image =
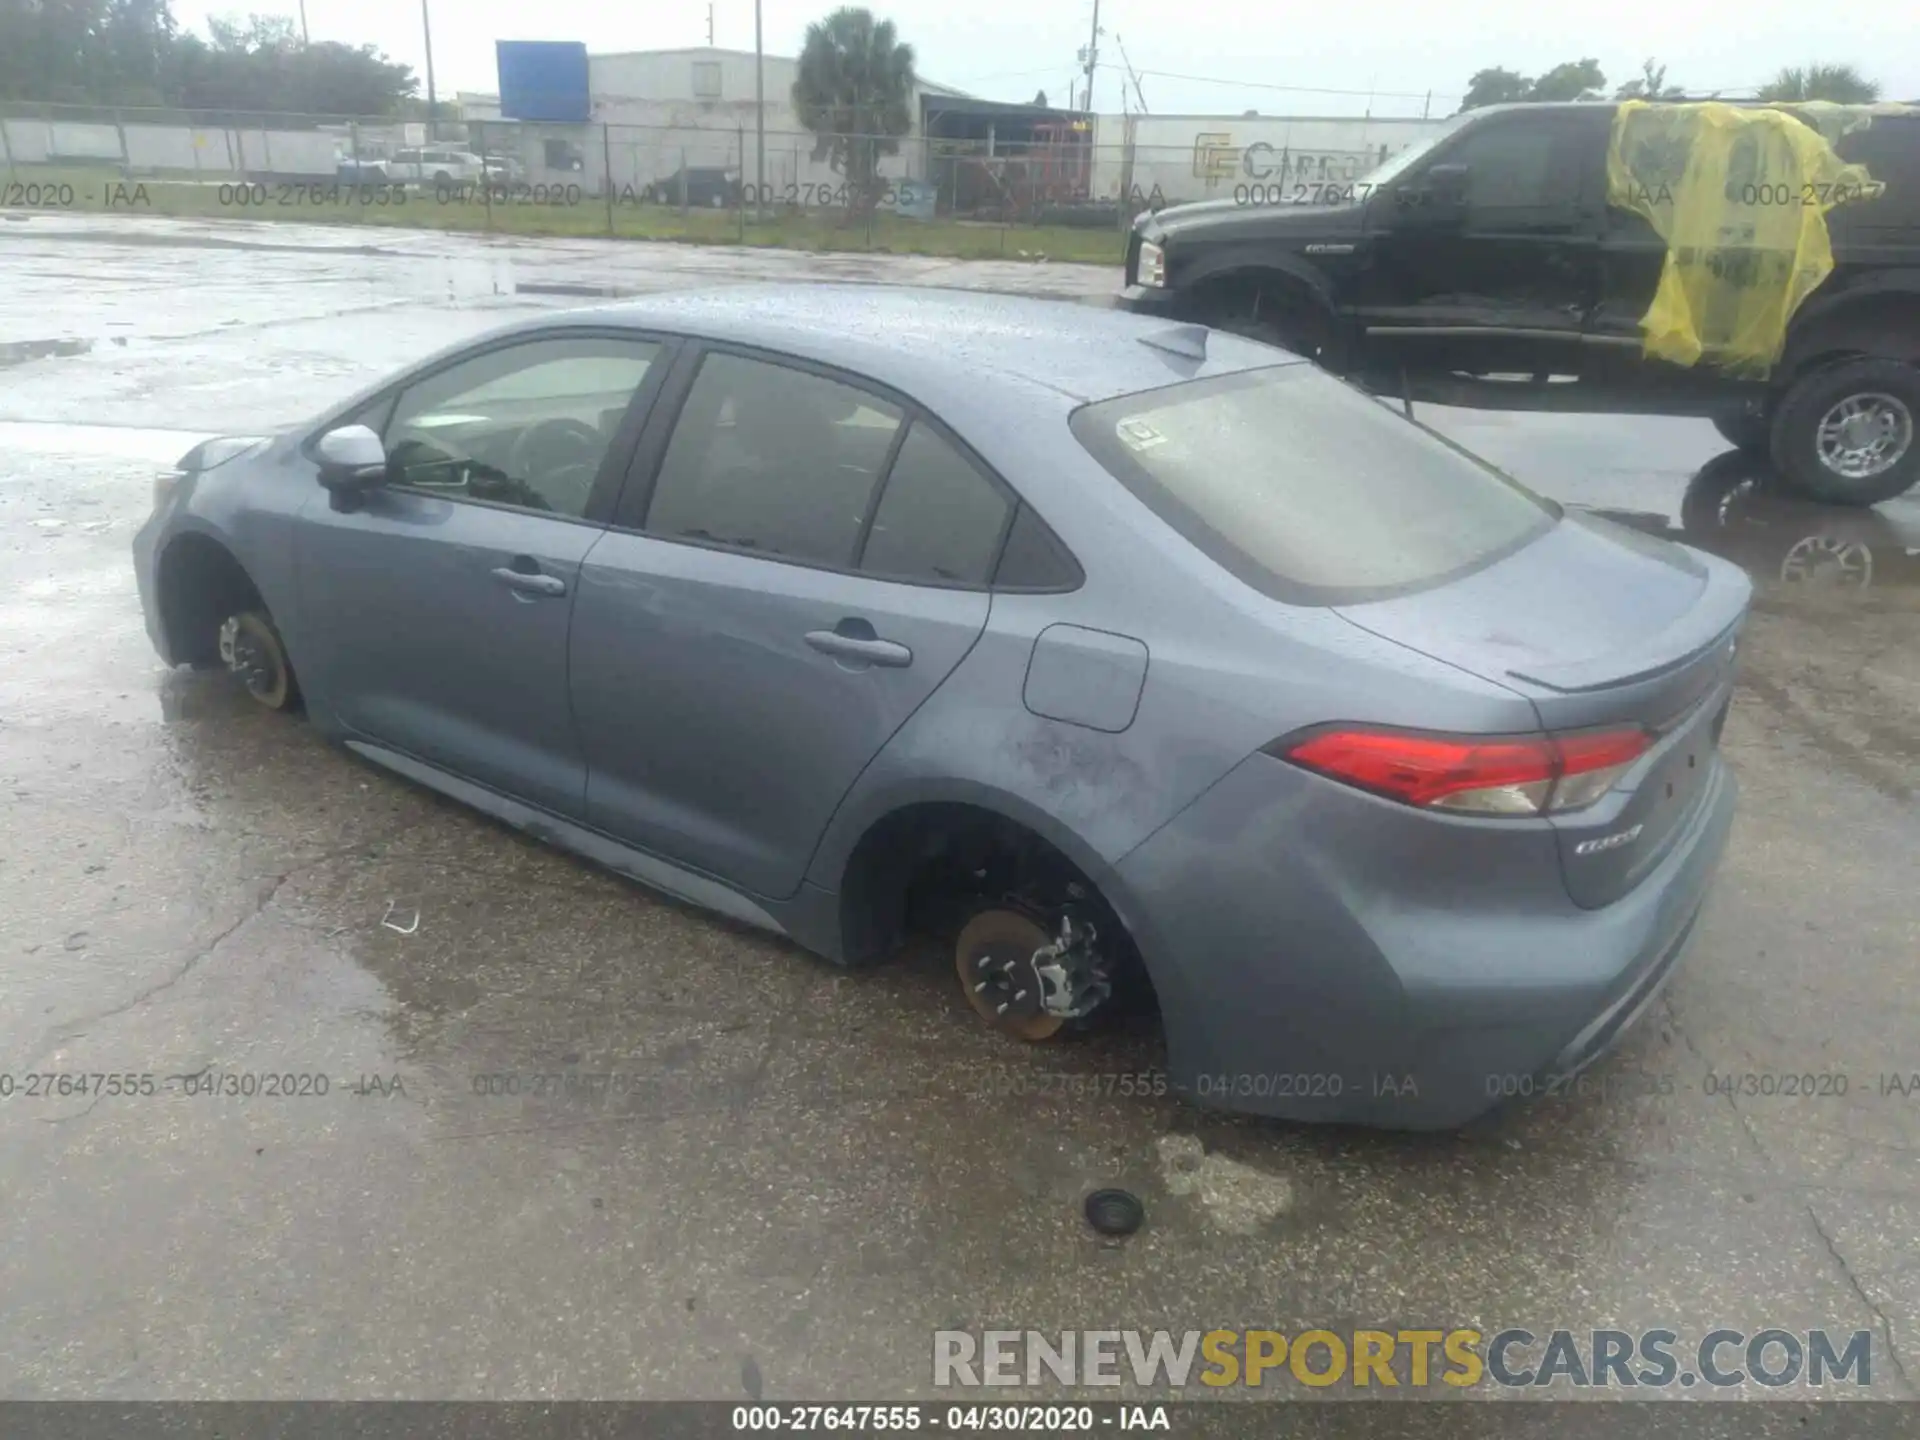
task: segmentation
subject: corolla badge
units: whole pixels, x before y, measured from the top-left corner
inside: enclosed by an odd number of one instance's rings
[[[1575,847],[1575,855],[1586,856],[1612,850],[1632,843],[1643,832],[1644,824],[1636,824],[1629,829],[1592,840],[1582,842]]]

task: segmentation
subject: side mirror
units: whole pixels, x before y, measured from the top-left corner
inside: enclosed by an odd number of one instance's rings
[[[1456,201],[1463,200],[1470,169],[1465,163],[1450,162],[1429,166],[1424,177],[1430,189],[1437,195],[1445,195]]]
[[[1470,169],[1465,163],[1449,163],[1434,164],[1396,191],[1397,208],[1405,218],[1416,222],[1443,223],[1456,219],[1464,205]]]
[[[388,477],[388,460],[381,438],[366,425],[349,425],[327,432],[315,442],[314,453],[319,463],[319,482],[337,497],[360,494],[384,484]]]

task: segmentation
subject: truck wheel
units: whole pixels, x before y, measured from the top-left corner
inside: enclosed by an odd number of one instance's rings
[[[1771,436],[1771,412],[1760,406],[1750,404],[1724,410],[1710,417],[1712,424],[1721,436],[1740,451],[1764,456],[1768,453]]]
[[[1251,315],[1238,315],[1219,318],[1212,322],[1216,328],[1289,351],[1301,357],[1330,367],[1332,347],[1331,328],[1322,317],[1302,306],[1282,308],[1276,304],[1263,306],[1257,318]]]
[[[1920,415],[1920,369],[1891,359],[1863,358],[1812,372],[1795,381],[1777,409],[1771,429],[1771,455],[1787,483],[1811,498],[1835,504],[1861,506],[1876,504],[1903,494],[1920,476],[1920,445],[1916,445],[1916,417]]]

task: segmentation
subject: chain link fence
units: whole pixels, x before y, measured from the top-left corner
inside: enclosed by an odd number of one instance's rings
[[[1129,226],[1140,211],[1197,199],[1272,206],[1331,199],[1383,157],[1364,151],[1296,153],[1270,146],[1156,146],[1097,143],[1086,125],[1011,140],[817,135],[726,126],[525,123],[492,120],[413,122],[376,118],[0,104],[0,207],[425,226],[513,234],[569,234],[957,255],[1118,261]]]

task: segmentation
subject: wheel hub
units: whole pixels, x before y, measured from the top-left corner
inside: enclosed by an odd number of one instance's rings
[[[1011,1029],[1028,1028],[1032,1022],[1047,1020],[1042,1001],[1044,992],[1033,957],[1037,953],[1017,944],[1001,941],[983,946],[972,960],[972,993]]]
[[[222,625],[219,643],[220,655],[230,673],[239,679],[253,696],[262,697],[272,694],[280,682],[280,659],[256,632],[241,625],[238,617],[232,617]]]
[[[1913,443],[1913,414],[1897,396],[1876,392],[1848,396],[1831,407],[1820,421],[1815,441],[1822,464],[1834,473],[1852,479],[1873,478],[1901,463]]]
[[[955,949],[955,967],[970,1006],[990,1025],[1032,1042],[1052,1037],[1068,1020],[1087,1015],[1107,998],[1111,989],[1106,967],[1092,947],[1095,927],[1064,912],[1058,918],[1056,932],[1050,936],[1044,922],[1024,910],[996,908],[978,912],[962,931]]]

